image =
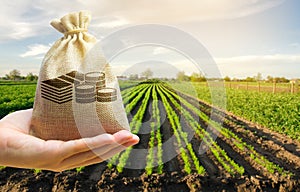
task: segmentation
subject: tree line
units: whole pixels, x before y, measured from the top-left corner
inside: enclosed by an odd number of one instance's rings
[[[290,82],[290,80],[284,77],[279,77],[267,76],[264,80],[261,73],[258,73],[257,75],[250,77],[243,78],[237,79],[239,78],[231,78],[227,76],[222,79],[215,78],[217,79],[214,80],[223,80],[227,82],[233,81],[238,82],[258,82],[262,81],[267,82],[286,83]],[[30,72],[26,76],[22,76],[19,70],[15,69],[6,74],[4,77],[0,77],[1,80],[10,80],[17,81],[21,80],[32,81],[37,81],[38,77],[38,76]],[[195,72],[190,75],[186,75],[184,71],[180,71],[176,74],[176,78],[169,79],[165,78],[162,79],[169,80],[186,81],[199,82],[203,82],[208,81],[206,77],[200,73],[195,73]],[[128,79],[131,80],[142,80],[149,79],[153,77],[153,72],[148,68],[139,75],[140,74],[133,74],[129,75]]]
[[[258,82],[262,81],[267,82],[286,83],[290,82],[290,80],[284,77],[275,77],[268,75],[265,79],[263,78],[261,73],[259,73],[256,75],[251,77],[241,78],[231,78],[228,76],[227,76],[222,79],[215,78],[209,80],[223,80],[227,82],[233,81],[238,82]],[[176,80],[181,81],[203,82],[207,81],[207,78],[203,75],[199,73],[195,73],[195,72],[190,75],[186,75],[184,71],[181,71],[177,73]]]
[[[11,71],[7,74],[5,74],[5,76],[0,78],[2,80],[6,80],[19,81],[23,80],[30,81],[36,81],[38,80],[38,76],[33,74],[33,73],[29,72],[26,76],[22,76],[20,71],[16,69],[15,69]]]
[[[161,78],[159,79],[166,80],[172,80],[185,81],[202,82],[206,81],[206,78],[202,75],[198,73],[193,73],[189,76],[190,75],[186,75],[184,71],[181,71],[177,73],[176,78]],[[153,72],[148,68],[139,75],[140,74],[130,74],[128,78],[130,80],[144,80],[151,79],[153,76]]]
[[[290,82],[290,79],[288,79],[284,77],[275,77],[268,75],[265,79],[263,78],[261,73],[259,73],[256,75],[251,77],[247,77],[243,79],[232,78],[228,77],[229,76],[224,77],[224,81],[228,81],[226,82],[232,81],[249,82],[258,82],[262,81],[272,83],[272,82],[275,83],[286,83]]]

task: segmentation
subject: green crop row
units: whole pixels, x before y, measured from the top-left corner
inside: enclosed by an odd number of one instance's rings
[[[194,151],[189,142],[187,133],[182,130],[181,124],[178,116],[171,106],[167,98],[167,97],[172,101],[170,102],[176,101],[172,99],[174,98],[170,98],[168,94],[162,89],[162,85],[158,87],[158,92],[162,100],[163,104],[165,107],[168,118],[174,133],[180,152],[180,156],[184,162],[184,169],[187,173],[191,173],[190,161],[191,163],[192,161],[198,174],[203,174],[205,173],[205,169],[199,164],[199,161]],[[190,155],[187,154],[182,144],[182,140],[184,143],[186,147],[187,145],[187,148],[186,148]]]
[[[262,155],[255,151],[254,147],[242,141],[242,139],[237,136],[230,130],[224,127],[223,127],[218,123],[212,120],[204,113],[197,108],[181,97],[177,95],[172,95],[175,97],[180,100],[180,101],[184,106],[188,108],[196,114],[209,125],[211,126],[218,131],[225,137],[228,139],[232,140],[234,145],[241,150],[238,152],[244,152],[248,155],[255,161],[259,164],[260,164],[262,168],[266,168],[268,172],[272,174],[276,172],[283,175],[287,175],[287,174],[291,175],[291,173],[285,170],[267,159]],[[232,165],[237,168],[237,170],[240,168],[236,167],[238,166]],[[172,94],[171,90],[170,93]],[[225,150],[224,152],[221,153],[225,153]]]
[[[150,98],[152,87],[154,85],[149,85],[145,87],[144,90],[146,90],[146,93],[142,95],[139,94],[138,96],[143,97],[145,97],[144,98],[140,107],[130,123],[131,132],[135,134],[137,134],[142,125],[142,121],[145,114],[148,103]],[[118,159],[119,161],[117,167],[117,171],[121,173],[123,170],[126,164],[130,154],[132,150],[132,147],[129,147],[120,155]],[[135,106],[134,106],[130,109],[133,109]],[[135,105],[138,103],[136,101]],[[142,91],[143,93],[145,92],[143,91]],[[131,104],[130,102],[129,106]],[[129,110],[128,112],[130,112]],[[113,163],[112,161],[111,163]]]
[[[145,93],[152,85],[143,85],[143,89],[141,90],[135,90],[135,92],[131,93],[135,96],[134,97],[130,96],[128,96],[134,99],[127,105],[126,104],[125,110],[128,115],[133,109],[134,108],[135,108],[137,104],[143,97]],[[125,97],[124,101],[125,100],[130,100]]]
[[[132,100],[143,90],[145,90],[143,89],[149,85],[142,85],[144,86],[139,86],[133,87],[126,89],[121,92],[122,94],[123,100],[123,104],[126,105]]]
[[[226,107],[224,110],[230,111],[236,115],[269,128],[280,133],[283,133],[294,139],[300,139],[300,120],[299,116],[300,112],[300,93],[296,94],[284,93],[275,93],[277,94],[263,92],[253,91],[241,90],[226,88]],[[198,98],[208,103],[212,104],[212,99],[218,100],[218,94],[214,94],[212,98],[211,89],[216,89],[205,86],[201,86],[199,83],[172,83],[171,87],[186,94],[190,95],[196,91]],[[216,107],[225,107],[221,105],[218,106],[218,101],[213,103]]]
[[[178,103],[175,99],[175,98],[181,100],[179,101],[184,103],[184,101],[180,97],[173,92],[168,89],[164,87],[162,88],[167,96],[175,107],[179,110],[181,110],[182,116],[184,117],[191,127],[195,132],[203,141],[207,146],[210,146],[210,150],[211,150],[213,154],[219,162],[225,169],[228,172],[233,175],[237,173],[241,175],[244,173],[244,168],[236,163],[230,158],[227,154],[212,138],[209,133],[205,131],[206,130],[199,125],[194,119],[191,114]]]
[[[147,158],[147,162],[145,170],[146,170],[146,174],[151,175],[153,171],[153,165],[155,158],[155,153],[154,149],[155,147],[155,140],[156,138],[157,146],[157,152],[156,157],[158,166],[157,167],[157,173],[160,174],[163,172],[163,163],[162,159],[163,155],[162,142],[162,136],[160,130],[160,125],[161,127],[160,120],[160,114],[159,110],[157,93],[156,89],[157,87],[158,86],[154,85],[152,91],[152,115],[151,124],[150,122],[151,129],[150,138],[148,146],[149,150]]]
[[[155,90],[152,95],[154,108],[153,109],[154,118],[156,119],[156,126],[157,130],[156,132],[157,148],[157,160],[158,162],[157,173],[161,174],[163,171],[163,154],[162,139],[161,128],[161,123],[158,99],[157,95],[157,91]]]

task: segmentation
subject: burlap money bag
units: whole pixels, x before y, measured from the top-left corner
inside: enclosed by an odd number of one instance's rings
[[[70,140],[85,137],[89,137],[104,133],[114,133],[120,130],[125,129],[129,130],[129,125],[123,105],[119,87],[117,79],[112,73],[109,66],[100,49],[96,46],[97,40],[86,31],[91,18],[89,12],[84,11],[77,13],[71,13],[58,20],[51,21],[51,25],[64,35],[61,39],[57,40],[45,56],[40,71],[33,110],[31,125],[31,134],[45,140]]]

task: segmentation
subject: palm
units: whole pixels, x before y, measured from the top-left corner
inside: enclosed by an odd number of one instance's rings
[[[127,147],[135,144],[138,142],[138,138],[127,131],[121,131],[113,135],[107,134],[99,135],[95,137],[69,141],[66,142],[57,140],[44,141],[29,134],[30,130],[30,122],[32,113],[32,109],[30,109],[13,113],[0,120],[0,164],[10,166],[26,168],[36,168],[59,171],[92,164],[100,162],[123,150]],[[6,148],[3,151],[1,148]]]

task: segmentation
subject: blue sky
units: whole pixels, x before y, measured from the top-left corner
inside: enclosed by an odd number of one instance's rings
[[[264,77],[268,75],[275,76],[282,76],[290,78],[300,78],[300,0],[251,0],[247,1],[233,0],[204,0],[200,1],[192,0],[168,0],[162,1],[132,0],[128,2],[121,0],[67,0],[63,1],[53,0],[25,0],[21,1],[12,0],[3,2],[0,8],[0,77],[4,75],[13,69],[19,69],[24,76],[30,72],[37,74],[40,68],[43,56],[53,42],[63,35],[53,29],[49,24],[52,19],[61,17],[67,13],[82,10],[90,10],[93,18],[89,28],[91,33],[100,39],[115,31],[132,25],[150,23],[163,24],[173,26],[193,36],[205,46],[218,65],[221,75],[241,78],[262,73]],[[196,70],[192,63],[181,57],[176,52],[160,47],[147,47],[132,49],[120,55],[111,64],[116,67],[116,73],[120,75],[134,64],[157,60],[167,63],[171,63],[179,70],[185,70],[188,74]]]

